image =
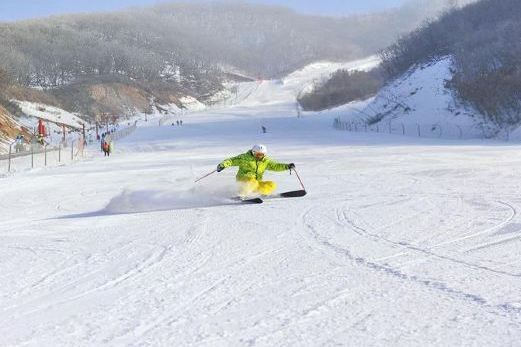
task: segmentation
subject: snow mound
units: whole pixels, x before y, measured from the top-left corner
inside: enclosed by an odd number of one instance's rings
[[[34,103],[26,101],[15,101],[19,106],[24,114],[30,117],[39,118],[51,122],[59,124],[63,124],[77,129],[81,129],[86,122],[80,118],[75,114],[71,113],[59,108],[43,104],[38,103]],[[34,123],[30,123],[30,126],[34,126]],[[32,122],[35,120],[30,120]]]
[[[176,114],[181,112],[182,111],[176,104],[172,103],[169,103],[165,104],[155,104],[154,111],[153,109],[154,114]]]
[[[193,97],[190,96],[187,96],[180,98],[180,101],[184,107],[190,111],[202,111],[202,110],[206,109],[206,105],[202,103]]]
[[[451,57],[444,58],[415,68],[385,87],[361,109],[354,110],[339,119],[343,121],[356,121],[374,126],[378,125],[380,130],[387,131],[390,127],[393,132],[414,136],[438,137],[447,138],[482,138],[486,132],[488,125],[483,115],[473,109],[458,102],[452,91],[445,85],[452,77],[451,69],[453,62]]]

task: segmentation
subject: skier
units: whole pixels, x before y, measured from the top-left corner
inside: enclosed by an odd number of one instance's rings
[[[15,149],[16,153],[21,152],[23,151],[24,143],[24,138],[22,134],[20,133],[19,133],[16,138],[16,142]]]
[[[102,146],[104,154],[104,156],[110,156],[109,147],[109,143],[106,141],[104,141]]]
[[[226,168],[234,166],[238,166],[239,170],[236,176],[236,179],[240,186],[240,191],[239,195],[242,199],[246,198],[252,194],[257,193],[267,196],[273,193],[277,187],[275,182],[271,181],[263,181],[263,175],[265,170],[282,172],[281,171],[291,170],[295,168],[295,164],[292,163],[288,164],[279,163],[267,157],[267,147],[261,144],[255,144],[252,149],[247,152],[223,161],[217,167],[217,172],[220,172]]]

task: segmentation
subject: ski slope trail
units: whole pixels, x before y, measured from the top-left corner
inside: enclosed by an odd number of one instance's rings
[[[92,158],[63,167],[26,172],[0,179],[0,346],[178,346],[371,345],[460,345],[515,346],[521,342],[521,205],[519,173],[521,158],[518,148],[493,142],[466,142],[414,139],[382,134],[354,134],[332,130],[333,115],[324,114],[297,119],[291,109],[274,106],[241,107],[186,116],[184,127],[156,127],[151,122],[117,145],[113,157],[104,158],[92,147]],[[193,185],[194,179],[212,170],[223,159],[245,151],[255,142],[266,143],[274,160],[295,163],[308,189],[307,197],[296,199],[269,199],[262,205],[240,205],[228,199],[236,193],[234,170],[228,169]],[[287,173],[268,173],[266,177],[279,183],[279,192],[299,188],[298,180]],[[261,135],[260,126],[265,124],[269,133]]]

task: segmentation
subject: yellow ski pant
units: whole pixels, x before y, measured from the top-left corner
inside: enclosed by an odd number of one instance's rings
[[[258,193],[262,195],[269,195],[273,193],[277,187],[276,183],[272,181],[258,181],[255,179],[249,179],[245,180],[238,180],[240,187],[240,191],[239,196],[246,197],[253,194]]]

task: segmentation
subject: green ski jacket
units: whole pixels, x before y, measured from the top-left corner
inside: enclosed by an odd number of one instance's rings
[[[221,165],[226,168],[234,166],[238,166],[239,170],[236,176],[237,180],[242,180],[255,179],[259,181],[262,181],[265,170],[272,171],[284,171],[289,169],[288,164],[279,163],[265,156],[264,158],[260,160],[256,159],[252,152],[249,151],[245,153],[223,161]]]

